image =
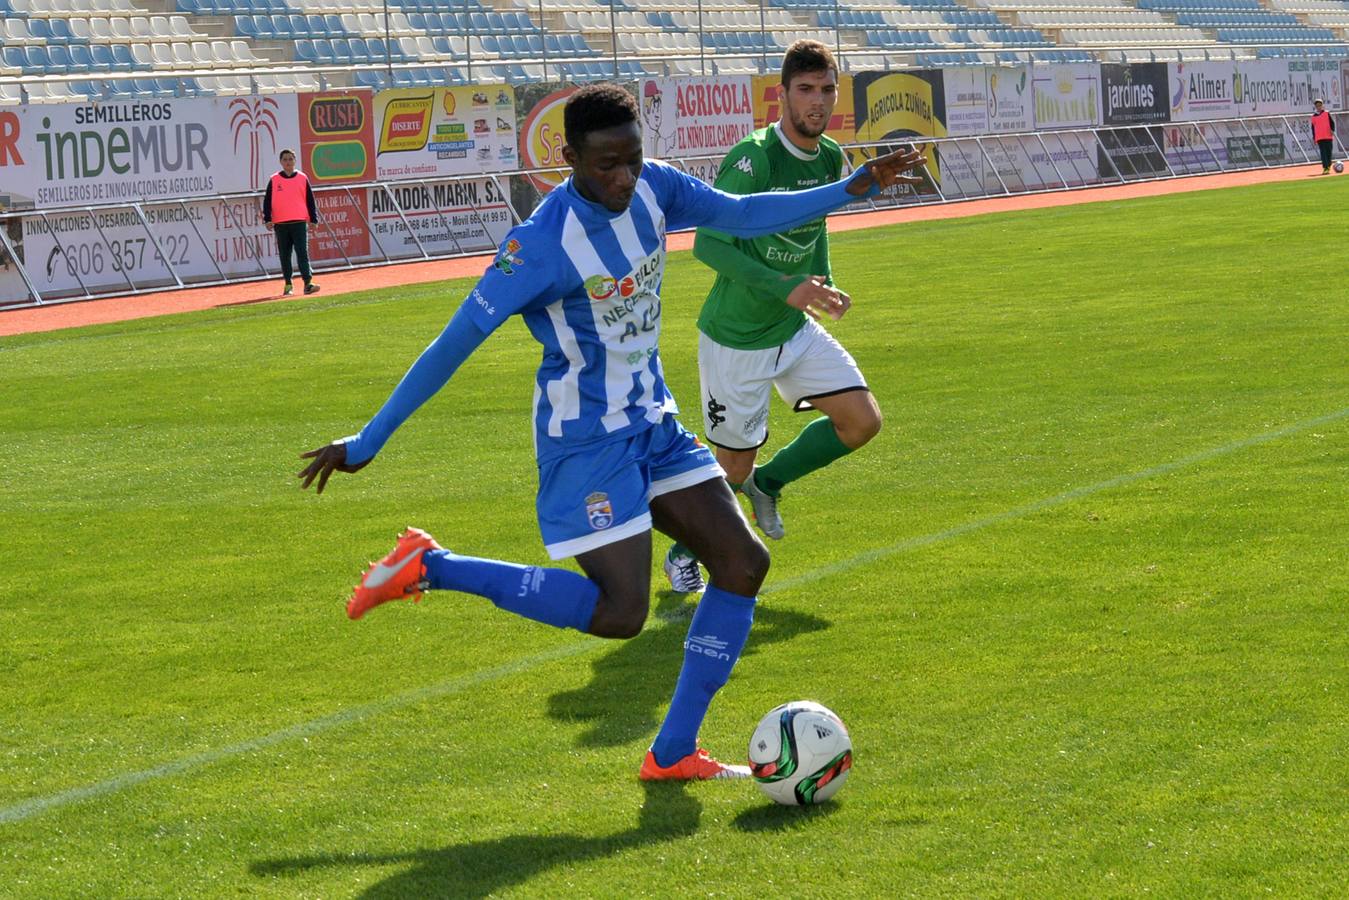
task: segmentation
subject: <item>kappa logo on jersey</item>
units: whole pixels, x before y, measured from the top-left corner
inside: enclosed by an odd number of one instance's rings
[[[609,527],[613,521],[613,512],[607,494],[602,492],[595,492],[585,497],[587,515],[592,529],[601,530]]]
[[[753,177],[754,173],[751,159],[747,156],[743,156],[735,163],[733,167],[747,175]]]
[[[618,282],[612,277],[600,275],[593,275],[585,280],[584,285],[588,295],[593,301],[600,301],[610,298],[618,289]]]
[[[512,237],[501,249],[493,265],[507,276],[512,275],[515,267],[523,265],[523,260],[515,255],[521,248],[520,243]]]

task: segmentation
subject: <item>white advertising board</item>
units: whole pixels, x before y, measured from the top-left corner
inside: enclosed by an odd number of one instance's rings
[[[989,127],[989,109],[988,80],[983,67],[970,66],[944,70],[943,77],[946,111],[946,128],[948,136],[958,136],[988,133]]]
[[[32,205],[38,208],[195,197],[260,189],[278,166],[277,157],[282,148],[299,146],[296,95],[273,97],[187,98],[89,103],[21,105],[5,119],[6,131],[17,131],[12,144],[14,151],[0,158],[0,194],[10,196],[12,206]]]
[[[988,130],[993,133],[1008,133],[1029,131],[1033,129],[1033,90],[1029,64],[1012,66],[984,67],[988,110]]]
[[[710,174],[713,178],[720,160],[729,149],[754,129],[754,109],[750,76],[723,76],[656,79],[646,79],[638,82],[645,152],[649,157],[672,160],[703,156],[711,156]],[[690,170],[701,177],[707,177],[706,171]]]
[[[1099,123],[1100,73],[1099,66],[1092,64],[1051,64],[1033,66],[1034,116],[1036,128],[1040,130],[1091,127]]]

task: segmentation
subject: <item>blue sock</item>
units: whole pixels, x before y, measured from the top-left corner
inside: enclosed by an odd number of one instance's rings
[[[585,576],[563,569],[526,566],[494,560],[463,556],[444,550],[434,550],[424,553],[423,561],[429,586],[437,590],[453,590],[485,597],[498,607],[524,617],[560,628],[569,628],[588,633],[599,594],[599,588]]]
[[[726,683],[747,639],[753,620],[755,598],[731,593],[712,585],[707,588],[698,604],[685,643],[685,656],[669,710],[652,746],[657,765],[669,766],[696,750],[698,733],[714,695]]]

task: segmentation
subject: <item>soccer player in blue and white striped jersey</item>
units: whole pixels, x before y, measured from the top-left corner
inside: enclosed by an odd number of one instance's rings
[[[451,553],[418,528],[407,530],[391,553],[365,573],[347,607],[352,619],[384,601],[419,597],[423,590],[454,590],[483,596],[499,607],[536,621],[603,637],[630,638],[641,632],[649,607],[653,527],[691,548],[707,568],[711,579],[690,625],[684,661],[669,711],[638,775],[645,781],[748,777],[747,767],[722,764],[697,745],[697,734],[715,692],[726,682],[750,631],[756,595],[768,571],[769,554],[749,528],[712,454],[679,424],[658,353],[666,232],[701,225],[741,237],[780,232],[911,177],[900,174],[919,163],[919,154],[904,150],[873,160],[845,181],[806,191],[738,196],[724,194],[666,164],[644,160],[635,100],[613,84],[593,84],[575,92],[566,105],[564,156],[574,172],[507,236],[495,260],[441,333],[414,363],[383,407],[359,433],[303,454],[302,487],[323,488],[333,471],[355,472],[370,462],[398,426],[445,384],[461,363],[509,316],[519,314],[545,350],[535,381],[533,415],[539,472],[538,519],[546,549],[553,560],[574,556],[585,576],[564,569],[527,566]]]

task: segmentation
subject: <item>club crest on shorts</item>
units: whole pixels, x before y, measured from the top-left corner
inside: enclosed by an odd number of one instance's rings
[[[603,530],[611,525],[613,521],[613,514],[608,495],[602,492],[595,492],[585,498],[587,514],[591,527],[596,530]]]

